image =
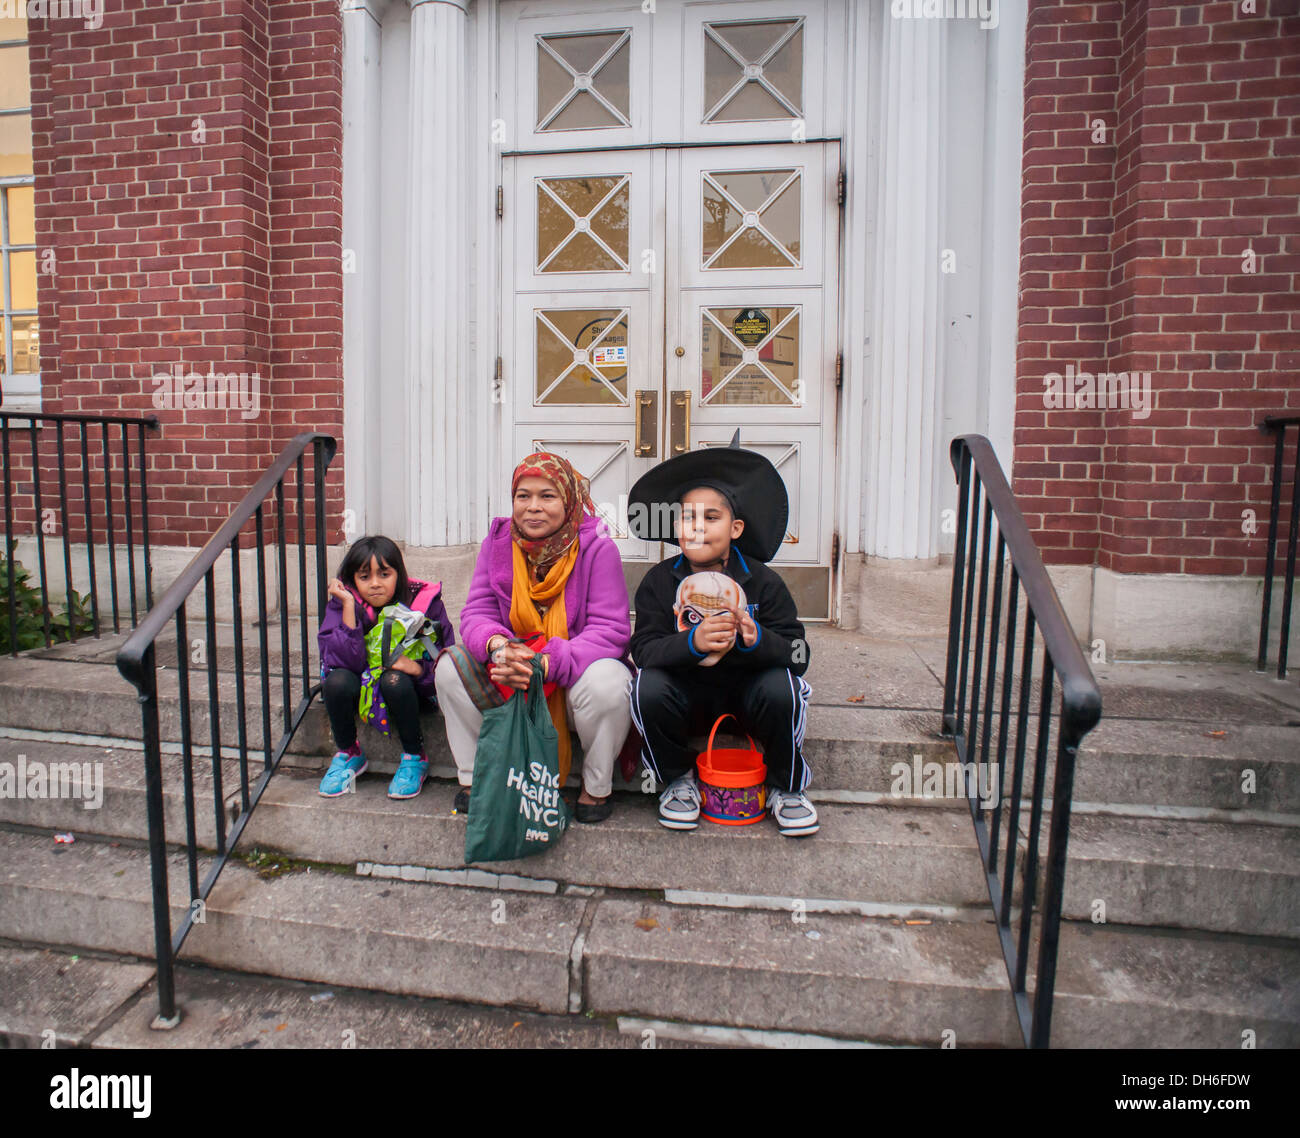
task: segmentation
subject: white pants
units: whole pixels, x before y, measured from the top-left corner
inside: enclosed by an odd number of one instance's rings
[[[631,674],[619,660],[601,659],[592,663],[566,692],[567,721],[580,738],[583,752],[582,779],[585,790],[591,797],[602,798],[611,793],[613,765],[627,737],[631,723],[629,693]],[[483,713],[475,707],[451,658],[443,655],[436,667],[435,676],[437,697],[445,721],[448,740],[457,766],[459,784],[471,786],[478,739]]]

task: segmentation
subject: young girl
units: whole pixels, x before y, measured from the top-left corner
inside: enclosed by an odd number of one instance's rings
[[[359,538],[347,551],[336,577],[328,585],[329,600],[318,636],[322,679],[322,693],[338,750],[318,789],[323,797],[341,796],[368,766],[357,740],[357,718],[359,713],[384,735],[396,728],[403,750],[400,763],[387,791],[390,798],[413,798],[419,794],[428,771],[419,717],[421,699],[435,700],[434,660],[416,661],[401,655],[378,676],[370,669],[365,636],[386,604],[403,603],[437,622],[434,641],[441,650],[456,642],[440,593],[441,585],[410,579],[397,545],[383,535]]]

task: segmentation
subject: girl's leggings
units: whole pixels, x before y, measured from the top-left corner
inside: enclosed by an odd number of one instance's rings
[[[402,672],[387,670],[380,678],[380,688],[387,707],[390,723],[396,730],[405,754],[423,755],[423,741],[420,720],[420,699],[412,677]],[[336,744],[340,750],[349,751],[357,742],[357,721],[361,682],[360,675],[346,668],[336,667],[327,672],[322,685],[322,693]]]

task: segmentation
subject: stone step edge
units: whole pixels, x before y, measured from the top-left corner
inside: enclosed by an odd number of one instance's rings
[[[790,912],[797,923],[804,913],[834,914],[893,919],[920,924],[992,920],[992,910],[986,905],[966,906],[919,903],[880,902],[839,899],[821,899],[741,894],[667,888],[649,892],[653,899],[690,907],[763,910]],[[645,898],[647,890],[578,884],[520,874],[500,873],[468,867],[449,868],[357,862],[356,876],[497,891],[514,891],[585,897],[600,895]]]
[[[857,1049],[923,1049],[917,1044],[880,1043],[805,1032],[780,1031],[769,1029],[728,1027],[723,1025],[689,1021],[673,1021],[621,1015],[615,1017],[619,1034],[640,1037],[643,1048],[652,1049],[659,1038],[677,1042],[714,1044],[724,1046],[760,1049],[793,1050]]]
[[[1300,814],[1283,812],[1160,804],[1076,801],[1072,802],[1072,814],[1240,824],[1300,828]],[[812,801],[839,804],[890,805],[959,809],[966,805],[966,799],[943,796],[897,796],[886,792],[814,787],[808,792]],[[133,739],[0,727],[0,739],[40,742],[143,752],[143,744]],[[458,777],[454,764],[441,762],[430,766],[429,779],[452,781]],[[262,773],[260,752],[249,751],[250,783]],[[160,744],[163,755],[180,755],[183,749],[178,742],[165,741]],[[190,752],[195,759],[211,759],[211,746],[193,745]],[[222,747],[222,759],[236,763],[240,755],[236,747]],[[581,784],[578,774],[571,774],[565,788],[578,788]],[[290,762],[290,754],[286,754],[279,765],[293,769],[304,769]],[[238,790],[228,796],[228,807],[238,802]],[[1052,797],[1044,796],[1044,810],[1051,811]],[[947,741],[932,741],[924,745],[946,747]]]
[[[568,984],[567,1013],[579,1016],[591,1010],[587,1005],[585,994],[588,960],[586,949],[587,937],[601,902],[646,899],[636,893],[594,888],[586,896],[582,914],[567,956],[566,968]],[[187,957],[183,949],[177,965],[283,979],[293,978],[241,969],[237,963],[216,963]],[[26,939],[20,942],[5,937],[4,942],[65,952],[77,952],[77,946],[69,941],[45,941]],[[530,1012],[556,1015],[560,1012],[535,1008],[529,1004],[484,1004],[496,1007],[517,1007]],[[860,1043],[860,1037],[826,1032],[824,1038]],[[93,952],[142,959],[136,954],[122,951],[99,948]],[[849,919],[852,914],[823,914],[832,920]],[[134,903],[146,906],[150,903],[147,895],[141,894]],[[744,1027],[736,1030],[755,1031],[772,1030],[758,1027]],[[134,851],[146,857],[148,851],[137,846]],[[386,988],[362,988],[366,991],[385,992]],[[703,1022],[700,1026],[715,1027],[719,1025]],[[453,997],[429,996],[435,999],[449,999]],[[305,983],[327,983],[326,981],[312,980]],[[230,916],[242,915],[232,909]],[[693,1022],[679,1019],[678,1023]]]

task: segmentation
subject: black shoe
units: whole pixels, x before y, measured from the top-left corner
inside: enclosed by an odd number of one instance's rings
[[[604,821],[612,815],[612,804],[611,797],[607,796],[601,803],[587,804],[580,801],[576,803],[574,812],[576,821],[580,823],[594,824]]]
[[[453,804],[453,812],[468,815],[469,809],[470,794],[469,789],[463,787],[458,791]]]

